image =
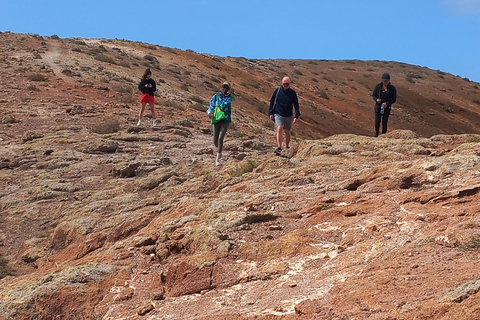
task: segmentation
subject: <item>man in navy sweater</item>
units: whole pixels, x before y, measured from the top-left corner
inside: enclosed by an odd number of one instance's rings
[[[289,148],[290,140],[290,134],[292,123],[296,123],[300,115],[298,99],[296,92],[290,87],[291,82],[289,77],[284,77],[282,80],[282,86],[276,89],[273,93],[270,101],[269,112],[270,121],[271,120],[275,122],[276,132],[277,149],[274,151],[277,155],[281,154],[282,148],[283,132],[285,132],[285,140],[286,148]],[[295,115],[293,115],[293,107],[295,110]]]

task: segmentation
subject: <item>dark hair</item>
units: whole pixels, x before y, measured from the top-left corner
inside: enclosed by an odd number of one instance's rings
[[[151,75],[152,73],[150,69],[148,68],[147,68],[144,73],[142,77],[144,79],[146,79],[147,75]]]

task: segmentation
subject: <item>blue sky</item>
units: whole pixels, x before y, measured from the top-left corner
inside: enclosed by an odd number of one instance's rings
[[[242,1],[192,0],[145,1],[105,0],[101,1],[85,0],[80,1],[34,0],[14,1],[0,0],[0,31],[38,34],[44,36],[57,35],[63,38],[75,37],[90,38],[125,39],[222,56],[274,59],[278,58],[299,59],[351,59],[396,61],[439,70],[480,82],[480,64],[477,59],[480,52],[480,0],[289,0],[246,0]]]

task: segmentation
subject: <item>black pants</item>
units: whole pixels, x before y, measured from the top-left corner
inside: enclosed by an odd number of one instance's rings
[[[384,109],[384,113],[380,115],[380,111],[375,111],[375,136],[377,136],[379,135],[380,123],[382,123],[382,134],[385,134],[387,131],[387,127],[388,119],[390,114],[391,108],[389,107]]]

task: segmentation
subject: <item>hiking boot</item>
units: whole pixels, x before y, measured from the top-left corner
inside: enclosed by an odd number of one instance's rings
[[[280,155],[282,151],[282,148],[278,147],[279,148],[275,149],[274,153],[277,155]]]

